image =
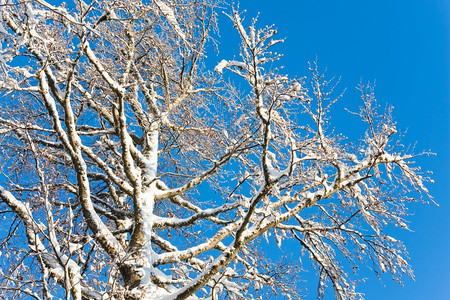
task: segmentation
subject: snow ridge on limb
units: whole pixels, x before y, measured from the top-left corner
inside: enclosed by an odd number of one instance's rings
[[[222,60],[215,68],[214,70],[220,74],[224,73],[223,72],[223,69],[232,67],[236,67],[241,70],[243,71],[246,70],[247,66],[245,63],[236,61],[232,61]]]
[[[183,41],[186,41],[186,36],[182,29],[181,28],[178,22],[174,12],[172,8],[167,5],[164,1],[160,0],[153,0],[161,12],[165,17],[169,23],[180,37]]]

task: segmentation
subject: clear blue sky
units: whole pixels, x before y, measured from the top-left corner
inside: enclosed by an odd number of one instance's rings
[[[399,232],[394,235],[404,241],[409,251],[412,265],[415,271],[415,281],[406,279],[403,288],[385,275],[381,284],[374,275],[358,287],[360,292],[364,292],[368,300],[382,299],[387,300],[450,299],[450,208],[449,197],[450,193],[449,128],[450,66],[450,1],[446,0],[245,0],[240,0],[240,10],[247,9],[247,21],[260,12],[259,25],[275,24],[281,37],[287,38],[280,52],[284,52],[283,64],[287,73],[300,76],[307,75],[307,62],[315,60],[317,54],[320,66],[326,67],[328,75],[342,77],[341,86],[348,88],[344,100],[335,108],[343,112],[336,117],[336,126],[351,137],[355,128],[347,126],[346,119],[351,117],[342,110],[344,106],[356,107],[360,103],[355,87],[362,77],[364,82],[376,80],[376,94],[380,103],[390,103],[395,107],[394,116],[398,124],[397,129],[408,130],[404,143],[411,144],[417,142],[416,151],[431,149],[437,156],[416,159],[423,169],[433,171],[435,182],[429,189],[440,207],[433,205],[412,205],[410,212],[411,229],[415,232]],[[220,48],[231,46],[219,54],[219,59],[228,58],[231,53],[237,54],[237,48],[227,43]],[[222,30],[222,41],[235,38],[235,33]],[[307,299],[314,299],[314,292],[317,282],[307,285],[312,293]],[[231,25],[223,19],[222,27]]]

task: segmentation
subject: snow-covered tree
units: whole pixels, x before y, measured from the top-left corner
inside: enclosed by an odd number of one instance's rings
[[[404,219],[407,204],[428,194],[419,168],[411,165],[414,155],[406,152],[396,137],[396,128],[388,109],[380,114],[371,86],[360,86],[363,107],[356,113],[368,126],[360,141],[350,143],[329,125],[331,105],[341,97],[333,92],[335,83],[326,79],[312,64],[310,78],[291,78],[275,67],[280,56],[273,51],[283,41],[275,38],[276,31],[272,27],[258,28],[255,20],[247,24],[238,10],[228,9],[228,15],[242,41],[240,45],[218,44],[216,12],[223,9],[215,0],[120,0],[75,0],[64,3],[40,0],[0,0],[0,86],[1,216],[0,297],[4,299],[240,299],[267,299],[270,293],[286,299],[298,299],[303,270],[311,266],[317,274],[319,297],[330,286],[338,299],[359,298],[354,282],[358,266],[366,264],[376,272],[389,272],[398,281],[404,273],[412,275],[402,243],[384,233],[387,226],[407,227]],[[224,46],[236,48],[236,57],[214,58],[214,50]],[[289,256],[269,259],[267,254],[271,247]]]

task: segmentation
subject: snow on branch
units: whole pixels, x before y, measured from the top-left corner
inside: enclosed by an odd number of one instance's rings
[[[183,41],[186,41],[186,36],[184,32],[182,30],[178,22],[174,12],[172,8],[163,1],[161,0],[153,0],[161,12],[165,17],[169,23],[180,37]]]

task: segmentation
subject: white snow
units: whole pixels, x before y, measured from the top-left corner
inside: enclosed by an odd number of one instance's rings
[[[224,73],[223,72],[223,69],[232,67],[236,67],[243,70],[247,69],[247,65],[245,63],[237,61],[228,61],[224,59],[219,62],[219,64],[215,67],[214,71],[220,74]]]
[[[180,27],[175,15],[174,11],[163,1],[159,0],[153,0],[154,2],[160,10],[161,12],[166,18],[169,23],[174,29],[176,33],[180,36],[182,40],[186,41],[186,37],[185,34]]]

